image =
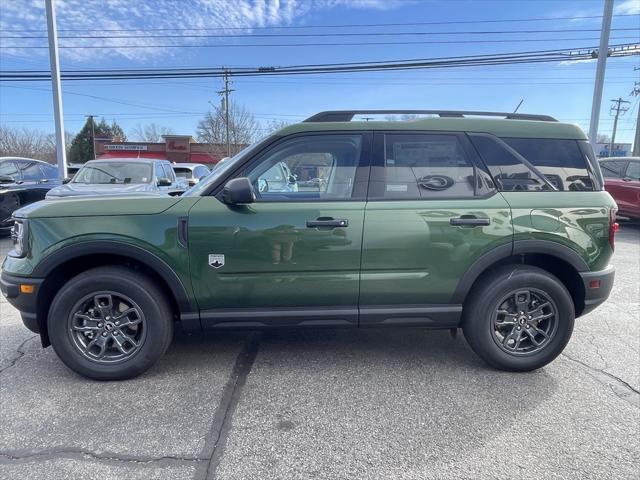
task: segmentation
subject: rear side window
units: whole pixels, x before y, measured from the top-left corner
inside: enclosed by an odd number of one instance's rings
[[[20,169],[23,180],[42,180],[44,177],[44,175],[40,168],[38,164],[34,162],[18,162],[18,168]]]
[[[630,178],[634,180],[640,180],[640,162],[630,161],[626,173],[626,177]]]
[[[442,198],[451,197],[456,198],[473,197],[476,191],[475,184],[475,167],[466,154],[456,135],[428,134],[385,134],[384,150],[384,181],[373,182],[370,197],[382,199],[405,199]]]
[[[522,162],[520,158],[504,146],[494,137],[482,134],[470,134],[469,136],[492,176],[501,191],[537,191],[552,190],[544,181],[542,178]]]
[[[516,150],[532,164],[560,191],[577,191],[594,190],[594,186],[591,173],[587,166],[587,161],[578,144],[575,140],[553,139],[509,138],[503,138],[505,142]]]
[[[166,164],[159,164],[160,170],[158,173],[158,175],[168,179],[171,181],[173,181],[175,177],[171,166]]]
[[[46,164],[48,165],[41,165],[41,167],[44,173],[46,178],[50,179],[54,179],[58,178],[58,170],[56,167]]]
[[[627,161],[612,160],[610,161],[602,161],[600,164],[602,172],[605,178],[623,178]]]

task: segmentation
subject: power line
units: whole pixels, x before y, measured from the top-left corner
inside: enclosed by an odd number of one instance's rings
[[[563,61],[592,60],[597,51],[595,47],[577,49],[562,49],[448,57],[439,57],[423,59],[352,62],[321,64],[294,65],[281,67],[273,66],[228,69],[224,68],[152,69],[104,70],[72,70],[61,73],[64,80],[130,79],[205,78],[223,77],[226,72],[235,77],[253,76],[308,75],[308,74],[365,72],[443,68],[454,68],[476,66],[547,63]],[[34,81],[47,79],[51,76],[47,70],[5,70],[0,73],[0,81]],[[628,44],[610,45],[608,52],[609,56],[620,57],[640,54],[640,44]]]
[[[560,33],[572,33],[599,32],[601,29],[538,29],[534,30],[516,30],[470,31],[402,32],[339,32],[276,34],[192,34],[183,35],[169,34],[151,35],[147,34],[125,35],[60,35],[57,39],[119,39],[142,38],[146,39],[151,38],[300,38],[317,37],[321,38],[328,37],[407,36],[442,35],[495,35],[518,34]],[[0,39],[18,39],[22,40],[33,39],[46,39],[46,36],[4,36],[0,35]],[[640,31],[637,27],[610,29],[614,31]]]
[[[189,69],[144,69],[89,71],[74,70],[63,73],[62,78],[66,80],[89,79],[124,79],[169,78],[222,77],[225,69],[233,76],[296,75],[327,73],[365,72],[441,68],[452,68],[493,65],[546,63],[564,61],[591,60],[597,50],[594,46],[590,48],[563,50],[551,50],[450,57],[437,57],[429,59],[400,60],[364,62],[353,62],[307,65],[297,65],[282,67],[271,66],[246,69],[226,69],[215,68]],[[50,74],[46,71],[0,71],[0,81],[28,81],[48,79]],[[640,44],[622,44],[609,46],[609,56],[620,57],[640,54]]]
[[[353,24],[297,25],[274,26],[218,27],[187,27],[169,28],[165,27],[159,28],[151,28],[129,29],[80,28],[58,29],[59,32],[75,32],[98,31],[102,32],[163,31],[226,31],[249,30],[278,30],[324,28],[354,28],[377,27],[400,26],[410,26],[480,24],[510,23],[523,22],[527,23],[532,22],[551,21],[549,22],[568,20],[572,21],[576,20],[599,19],[603,17],[600,15],[591,15],[587,16],[569,16],[528,18],[502,19],[443,21],[415,22]],[[42,32],[47,30],[37,29],[2,29],[1,32]],[[612,17],[635,17],[639,14],[617,14]]]
[[[531,38],[509,39],[481,39],[417,41],[360,42],[333,42],[313,43],[309,42],[301,43],[255,43],[233,44],[229,43],[219,44],[143,44],[97,45],[60,45],[59,49],[120,49],[177,48],[275,48],[332,47],[363,46],[376,46],[446,44],[467,44],[516,43],[537,43],[571,41],[595,41],[600,37],[581,37],[579,38]],[[20,45],[0,45],[0,49],[46,49],[48,46]],[[638,36],[620,36],[611,38],[611,40],[636,40]]]

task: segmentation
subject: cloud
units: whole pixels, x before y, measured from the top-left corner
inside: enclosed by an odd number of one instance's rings
[[[640,14],[640,0],[625,0],[614,7],[614,12],[617,14]]]
[[[179,34],[204,34],[203,29],[222,29],[212,33],[237,32],[232,29],[243,28],[242,33],[249,33],[256,27],[286,26],[294,23],[299,24],[315,11],[342,8],[386,10],[403,6],[414,0],[138,0],[57,0],[56,7],[59,36],[83,34],[112,37],[104,39],[68,39],[60,38],[59,43],[66,46],[112,46],[116,49],[60,49],[62,59],[79,62],[95,59],[97,55],[143,61],[177,54],[179,50],[168,48],[127,48],[127,45],[176,44],[193,44],[202,43],[202,39],[167,39],[138,38],[134,39],[116,38],[118,36],[134,34],[144,35],[152,29],[168,29],[161,33]],[[46,45],[46,39],[27,39],[28,36],[42,36],[46,30],[44,0],[2,0],[2,14],[0,18],[0,29],[22,38],[3,40],[3,54],[47,57],[47,49],[25,49],[20,47]],[[41,32],[25,32],[28,30],[41,30]],[[77,31],[65,32],[66,28]]]
[[[570,60],[561,61],[557,63],[557,66],[569,66],[578,64],[591,63],[596,62],[597,59],[593,58],[592,59],[588,59]]]

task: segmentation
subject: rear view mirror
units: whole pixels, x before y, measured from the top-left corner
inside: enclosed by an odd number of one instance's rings
[[[230,180],[224,187],[222,193],[222,201],[227,204],[231,205],[248,204],[255,202],[255,194],[253,188],[253,186],[248,178],[244,177],[240,177]]]
[[[172,184],[171,180],[170,179],[165,177],[160,177],[162,178],[158,178],[157,182],[157,186],[161,186],[159,187],[166,186],[171,186]]]

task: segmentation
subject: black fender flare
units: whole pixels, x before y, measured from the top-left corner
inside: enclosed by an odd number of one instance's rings
[[[542,254],[558,258],[558,259],[568,263],[578,272],[590,271],[588,264],[574,249],[560,243],[548,240],[532,239],[534,240],[517,240],[512,243],[499,246],[488,252],[483,255],[474,262],[465,273],[459,282],[450,301],[453,304],[462,304],[471,288],[479,276],[488,269],[498,262],[512,256],[526,254]]]
[[[156,255],[143,248],[128,243],[115,240],[85,240],[59,249],[42,259],[34,269],[31,275],[36,278],[45,278],[57,267],[71,260],[88,255],[105,254],[118,255],[131,258],[145,265],[154,271],[166,282],[174,296],[179,309],[181,318],[197,312],[197,308],[193,305],[181,280],[169,265]]]

